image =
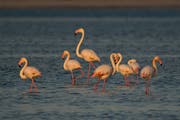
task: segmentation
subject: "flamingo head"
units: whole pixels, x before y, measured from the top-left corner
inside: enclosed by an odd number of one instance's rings
[[[66,50],[65,49],[61,56],[61,57],[64,61],[66,55],[70,53]]]
[[[163,63],[161,58],[159,56],[155,56],[154,59],[155,61],[160,62],[158,63],[162,66]]]
[[[113,55],[114,63],[117,64],[120,58],[118,58],[120,57],[116,54]]]
[[[77,35],[79,33],[84,33],[84,29],[82,28],[78,28],[80,29],[76,29],[74,33],[74,35]]]
[[[19,60],[18,65],[20,67],[22,67],[22,63],[23,64],[28,61],[27,60],[27,59],[23,57]]]

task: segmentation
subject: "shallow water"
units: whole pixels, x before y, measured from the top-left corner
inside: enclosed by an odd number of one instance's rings
[[[147,12],[137,12],[130,16],[126,15],[122,12],[119,16],[117,10],[113,16],[113,10],[103,12],[103,10],[93,16],[90,11],[85,11],[78,16],[76,13],[68,16],[43,16],[39,17],[27,16],[1,16],[0,21],[0,74],[1,78],[0,87],[0,119],[5,120],[9,120],[16,119],[20,120],[29,119],[41,120],[69,119],[119,119],[125,119],[129,120],[134,119],[142,120],[147,119],[159,120],[163,119],[170,120],[176,120],[180,119],[180,97],[179,93],[180,75],[179,73],[180,69],[180,54],[179,43],[180,35],[180,14],[169,15],[166,9],[163,16],[157,16],[162,12],[155,11],[149,15],[140,15]],[[110,65],[109,56],[111,52],[120,52],[124,55],[123,64],[130,58],[136,58],[141,67],[151,63],[152,58],[157,54],[163,59],[164,67],[158,66],[158,76],[152,79],[151,84],[152,95],[146,96],[144,92],[144,81],[139,78],[139,84],[130,88],[120,88],[119,86],[124,84],[124,80],[119,73],[109,78],[106,87],[107,93],[101,93],[102,82],[99,86],[99,92],[93,92],[93,85],[97,80],[92,78],[90,86],[85,85],[86,78],[79,79],[75,87],[71,86],[70,74],[63,70],[63,61],[60,56],[65,48],[71,52],[71,56],[81,62],[81,63],[86,74],[88,63],[76,57],[75,52],[75,48],[81,35],[74,36],[74,30],[80,27],[84,27],[86,32],[85,36],[85,40],[81,48],[92,48],[101,58],[101,63],[95,63],[97,66],[105,63]],[[20,67],[18,68],[17,63],[20,57],[27,57],[31,66],[35,66],[42,72],[43,76],[37,79],[36,83],[39,89],[39,93],[27,93],[31,80],[22,81],[19,76]],[[98,17],[102,11],[103,15]],[[70,13],[77,12],[72,10]],[[89,13],[86,18],[86,12]],[[19,12],[14,12],[15,15]],[[92,13],[96,13],[94,10]]]

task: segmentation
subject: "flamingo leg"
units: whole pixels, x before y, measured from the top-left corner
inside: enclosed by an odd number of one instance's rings
[[[89,62],[88,70],[87,83],[89,83],[90,75],[91,66],[95,69],[96,69],[95,64],[94,66],[93,62]]]
[[[125,84],[125,86],[129,86],[130,82],[127,77],[128,76],[124,76]]]
[[[88,70],[87,81],[87,82],[89,85],[90,73],[91,66],[89,62]]]
[[[96,66],[92,63],[94,62],[90,62],[90,64],[95,70],[96,68]]]
[[[82,78],[84,75],[84,71],[83,73],[82,69],[79,69],[81,73],[81,76],[78,78]]]
[[[146,82],[146,86],[145,91],[146,95],[149,95],[150,89],[150,80],[149,78]]]
[[[82,69],[79,69],[79,70],[81,73],[81,75],[75,78],[78,79],[79,79],[83,77],[84,75],[84,71],[83,73]]]
[[[139,78],[137,73],[136,78],[136,84],[140,84],[139,83],[138,77]]]
[[[94,86],[94,90],[95,92],[98,88],[98,84],[99,85],[100,80],[99,78],[97,82]]]
[[[107,80],[105,78],[104,80],[102,92],[105,92],[105,87]]]
[[[32,85],[34,86],[35,90],[35,92],[38,92],[38,88],[34,81],[34,79],[32,79]]]
[[[71,71],[71,76],[72,76],[71,80],[72,86],[74,86],[76,81],[76,78],[74,76],[73,71]]]
[[[32,85],[33,87],[32,82],[29,89],[30,94],[32,91]]]

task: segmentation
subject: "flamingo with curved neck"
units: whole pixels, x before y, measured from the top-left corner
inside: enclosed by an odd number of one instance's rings
[[[128,78],[128,76],[134,73],[132,69],[129,65],[125,64],[120,64],[123,58],[122,54],[120,53],[115,54],[119,57],[119,59],[116,64],[116,72],[120,72],[121,74],[122,75],[123,75],[125,82],[125,86],[129,86],[130,82]]]
[[[84,35],[85,33],[83,28],[78,28],[80,29],[75,30],[75,35],[78,35],[76,34],[81,33],[82,34],[78,44],[76,48],[76,55],[80,58],[84,59],[85,61],[89,62],[88,73],[87,79],[89,83],[90,75],[91,66],[95,68],[94,69],[96,68],[94,64],[92,63],[96,61],[100,62],[100,58],[98,56],[93,50],[89,49],[84,49],[80,51],[82,52],[79,52],[80,47],[84,39]]]
[[[70,59],[70,55],[69,51],[65,50],[62,55],[63,56],[61,56],[63,60],[66,56],[66,58],[63,66],[66,71],[70,71],[71,72],[72,80],[72,85],[75,85],[76,79],[78,79],[74,77],[73,70],[75,70],[79,69],[81,73],[81,76],[79,77],[78,78],[80,78],[84,76],[84,73],[81,69],[82,67],[80,63],[76,60]]]
[[[34,87],[36,92],[38,92],[38,89],[34,81],[34,80],[36,77],[40,77],[41,76],[41,72],[36,68],[34,67],[28,66],[28,60],[27,59],[23,57],[23,59],[22,57],[18,63],[18,64],[20,68],[22,64],[24,64],[23,68],[21,70],[19,76],[20,74],[21,79],[25,80],[29,78],[29,80],[30,78],[32,82],[29,89],[29,92],[32,92],[33,85]]]
[[[98,89],[98,85],[101,79],[102,80],[104,81],[103,86],[103,87],[102,91],[105,92],[105,85],[107,81],[107,78],[111,76],[112,75],[114,75],[115,71],[115,64],[113,58],[113,57],[115,54],[116,53],[112,53],[110,56],[110,60],[112,65],[112,67],[109,65],[105,64],[101,65],[95,69],[91,77],[97,77],[98,79],[97,83],[94,85],[94,90],[96,91]]]
[[[136,60],[137,59],[130,59],[129,61],[128,59],[128,64],[132,69],[134,73],[136,76],[136,83],[138,83],[138,76],[140,68],[140,66]]]
[[[142,69],[140,73],[140,77],[146,80],[145,92],[147,96],[148,94],[149,96],[150,87],[149,89],[150,85],[150,82],[151,78],[155,76],[157,73],[157,67],[156,63],[159,62],[160,64],[161,65],[162,65],[162,61],[160,57],[159,56],[155,56],[152,61],[152,66],[149,66],[149,65],[142,68]]]

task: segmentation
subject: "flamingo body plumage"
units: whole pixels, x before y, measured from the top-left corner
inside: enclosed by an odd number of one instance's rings
[[[105,65],[101,65],[96,68],[92,76],[93,77],[98,77],[100,81],[101,80],[108,78],[111,74],[112,72],[112,67],[108,65],[104,64]]]
[[[41,72],[36,68],[31,66],[28,66],[28,60],[27,59],[23,57],[23,59],[22,57],[18,63],[19,67],[20,66],[24,63],[25,63],[22,69],[21,70],[19,76],[20,74],[21,79],[26,80],[27,79],[31,79],[32,82],[30,87],[29,91],[32,92],[32,87],[34,86],[37,93],[38,89],[34,81],[35,78],[40,77],[42,76]]]
[[[81,55],[84,60],[88,62],[92,62],[96,61],[100,62],[100,59],[94,51],[90,49],[84,49],[81,51]]]
[[[34,79],[34,78],[42,76],[41,75],[41,73],[37,68],[28,66],[28,67],[25,68],[23,73],[24,73],[25,76],[30,79]],[[22,79],[23,79],[23,78],[22,77]]]
[[[124,64],[120,64],[117,68],[117,72],[119,72],[124,76],[128,77],[129,75],[133,73],[133,71],[129,65]]]
[[[140,73],[140,77],[146,79],[147,80],[151,78],[152,78],[152,77],[154,73],[154,69],[150,66],[147,66],[143,67]]]
[[[76,60],[67,60],[69,61],[65,64],[64,65],[64,69],[68,71],[71,71],[82,68],[81,64]]]
[[[135,75],[136,73],[138,75],[139,74],[140,66],[135,59],[130,59],[129,61],[128,59],[128,64],[132,69]]]

